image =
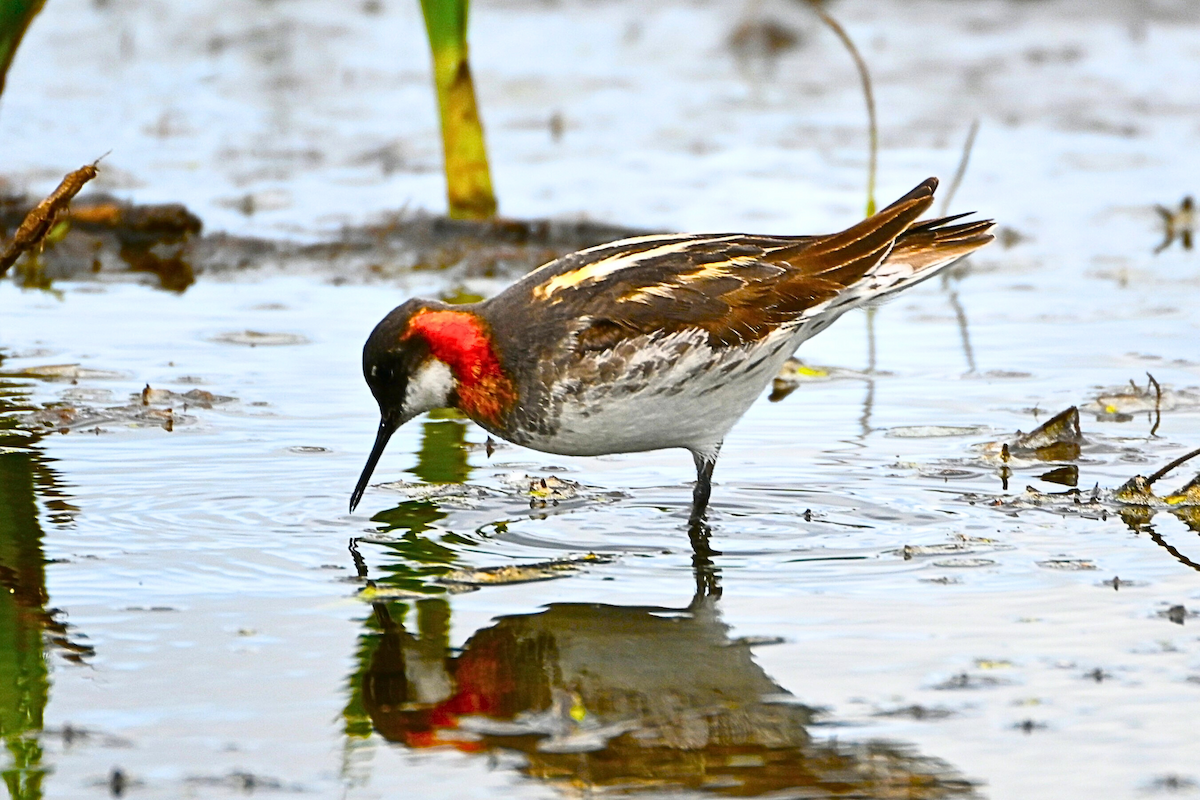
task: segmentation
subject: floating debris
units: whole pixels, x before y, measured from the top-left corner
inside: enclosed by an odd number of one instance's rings
[[[97,744],[102,747],[109,748],[130,748],[134,747],[134,742],[126,738],[94,729],[76,726],[70,723],[65,723],[60,727],[46,727],[37,734],[40,739],[53,738],[58,738],[68,747],[78,743]]]
[[[76,382],[80,380],[114,380],[127,379],[129,374],[113,371],[88,368],[82,367],[78,364],[61,364],[30,367],[10,372],[0,372],[0,377],[34,379],[46,381],[67,381]]]
[[[936,690],[946,691],[963,690],[972,690],[993,687],[1010,684],[1009,680],[989,675],[980,676],[971,674],[967,672],[961,672],[936,684],[932,688]]]
[[[976,658],[974,663],[977,668],[988,670],[1003,669],[1008,669],[1014,666],[1013,662],[1007,659]]]
[[[90,433],[106,432],[99,426],[110,425],[135,428],[160,427],[171,432],[176,425],[190,425],[197,421],[195,417],[176,412],[171,408],[162,409],[143,405],[139,402],[123,406],[93,407],[84,405],[50,404],[25,414],[16,415],[19,424],[34,430],[48,429],[62,433],[80,430]]]
[[[147,384],[139,394],[133,396],[145,406],[157,405],[180,404],[185,407],[195,407],[205,409],[210,409],[217,405],[233,402],[233,397],[219,395],[200,389],[194,389],[187,392],[181,393],[163,389],[155,389]]]
[[[226,332],[210,337],[209,341],[218,343],[240,345],[252,347],[265,346],[287,346],[308,344],[309,340],[301,334],[277,332],[263,332],[251,330]]]
[[[888,429],[884,435],[889,438],[938,438],[979,435],[988,431],[987,426],[902,426]]]
[[[933,562],[934,566],[942,568],[977,568],[995,565],[997,563],[994,559],[962,557],[964,558],[953,558],[945,559]]]
[[[201,275],[286,266],[289,274],[310,273],[325,275],[339,282],[365,282],[416,269],[438,269],[462,279],[514,279],[534,268],[576,250],[653,231],[575,220],[463,220],[406,211],[391,214],[379,224],[344,228],[327,241],[309,244],[235,236],[223,232],[201,235],[202,221],[181,204],[135,205],[93,193],[70,208],[71,235],[46,250],[42,257],[47,277],[59,280],[106,280],[121,272],[156,274],[161,288],[181,292]],[[33,198],[0,197],[0,230],[16,228],[34,204]]]
[[[1041,426],[1026,434],[1018,432],[1014,440],[1001,447],[1001,459],[1006,462],[1014,458],[1041,461],[1070,461],[1078,458],[1081,452],[1081,445],[1084,441],[1081,431],[1079,413],[1077,407],[1073,406],[1057,414]]]
[[[915,704],[885,711],[877,711],[872,715],[876,717],[895,718],[906,718],[920,721],[945,719],[956,716],[957,712],[941,707],[928,707]]]
[[[1139,386],[1131,379],[1128,385],[1102,390],[1096,399],[1081,406],[1084,411],[1095,414],[1100,421],[1130,421],[1138,413],[1157,413],[1200,408],[1200,393],[1191,388],[1178,390],[1162,386],[1148,373],[1148,382],[1144,388]]]
[[[958,542],[930,545],[906,545],[898,550],[884,551],[890,554],[900,555],[905,560],[911,560],[916,557],[928,555],[942,555],[955,552],[975,552],[966,543]]]
[[[1101,581],[1098,585],[1113,589],[1114,591],[1118,591],[1124,587],[1133,588],[1146,586],[1146,582],[1119,578],[1121,577],[1115,576],[1109,580]]]
[[[517,492],[518,496],[528,498],[529,507],[535,509],[544,509],[558,506],[565,503],[573,507],[585,502],[597,500],[611,500],[624,495],[616,492],[599,492],[578,482],[551,475],[539,476],[522,473],[512,473],[500,476],[500,481],[506,489]]]
[[[1184,776],[1172,773],[1157,777],[1152,780],[1147,788],[1152,791],[1168,792],[1172,793],[1193,792],[1197,787],[1197,783],[1194,779]]]
[[[1178,237],[1184,250],[1192,250],[1195,229],[1196,217],[1193,197],[1189,195],[1183,198],[1177,210],[1173,210],[1161,205],[1156,205],[1155,210],[1159,213],[1163,226],[1164,236],[1163,241],[1153,250],[1156,255],[1169,247]]]
[[[463,584],[454,584],[442,586],[435,584],[416,589],[402,587],[391,584],[379,584],[369,580],[366,585],[360,589],[356,597],[365,602],[374,604],[382,602],[410,600],[420,600],[445,594],[459,594],[476,591],[478,586]],[[358,578],[349,578],[348,582],[358,582]],[[363,541],[370,541],[364,537]]]
[[[1010,470],[1050,462],[1074,461],[1080,457],[1085,440],[1081,432],[1078,408],[1072,406],[1057,414],[1045,423],[1027,434],[1019,431],[1010,439],[993,441],[977,446],[982,455],[981,461],[988,466],[999,467],[1004,489],[1008,490],[1008,480],[1012,474]],[[1078,481],[1078,470],[1069,468],[1047,472],[1044,479],[1064,485],[1075,486]]]
[[[955,541],[929,545],[906,545],[896,550],[884,551],[890,555],[898,555],[905,560],[926,556],[939,556],[959,553],[964,555],[984,551],[1013,549],[1009,546],[1001,544],[995,540],[986,538],[970,537],[958,534]]]
[[[104,426],[132,428],[160,427],[171,433],[176,426],[194,424],[198,418],[185,412],[190,408],[207,409],[234,402],[235,398],[195,389],[182,393],[152,388],[147,384],[140,392],[130,395],[130,402],[123,405],[93,405],[85,403],[64,401],[48,403],[41,407],[12,415],[23,429],[38,432],[55,431],[63,434],[75,431],[98,434],[108,432]],[[123,377],[115,373],[80,369],[76,364],[25,370],[26,375],[39,374],[44,380],[64,380],[72,376],[91,378],[98,376],[110,378]],[[71,390],[64,395],[78,396],[81,390]]]
[[[1177,491],[1167,495],[1163,499],[1168,505],[1177,506],[1181,506],[1200,507],[1200,473],[1198,475]]]
[[[772,385],[772,391],[768,398],[769,402],[780,402],[803,384],[846,379],[866,379],[866,374],[859,371],[844,368],[809,365],[796,358],[789,358],[782,366]]]
[[[526,564],[509,564],[486,567],[464,567],[449,570],[433,576],[421,585],[400,586],[388,583],[367,582],[357,594],[358,599],[371,603],[399,600],[421,599],[446,593],[457,594],[475,591],[484,586],[502,586],[551,580],[576,574],[586,566],[611,563],[615,557],[590,553],[583,555]],[[358,541],[383,541],[370,537],[363,537]]]
[[[563,500],[570,499],[578,495],[582,485],[576,482],[562,479],[552,475],[538,479],[531,480],[527,491],[531,496],[543,500]]]
[[[1063,571],[1089,571],[1096,570],[1097,566],[1091,561],[1084,559],[1062,558],[1050,559],[1036,562],[1038,566],[1048,569]]]
[[[205,786],[226,788],[249,794],[259,790],[301,792],[305,791],[304,787],[297,785],[288,785],[277,779],[239,770],[235,770],[223,776],[190,776],[185,779],[185,783],[192,786]]]
[[[440,576],[436,581],[440,584],[460,584],[472,586],[493,586],[542,581],[563,577],[578,571],[581,567],[587,565],[611,563],[614,559],[610,556],[603,556],[590,553],[586,555],[527,564],[514,564],[480,568],[470,568],[454,570]]]
[[[492,496],[491,492],[482,487],[464,483],[445,483],[433,484],[420,482],[395,481],[375,485],[376,487],[397,493],[410,501],[428,501],[432,500],[471,501],[479,500]]]
[[[1116,490],[1112,497],[1119,503],[1129,506],[1158,507],[1189,507],[1200,506],[1200,474],[1190,481],[1181,489],[1162,498],[1157,497],[1153,492],[1151,486],[1158,480],[1184,463],[1200,455],[1200,447],[1174,460],[1148,477],[1136,475]]]
[[[1167,608],[1158,612],[1158,616],[1166,619],[1175,624],[1183,626],[1188,618],[1194,618],[1200,616],[1200,612],[1190,610],[1181,604],[1173,604]]]

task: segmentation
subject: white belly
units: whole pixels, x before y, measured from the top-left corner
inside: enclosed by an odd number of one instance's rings
[[[777,331],[755,345],[714,351],[704,342],[695,341],[681,354],[678,339],[646,344],[633,355],[621,355],[625,361],[617,379],[582,386],[579,391],[563,394],[556,433],[532,438],[526,445],[543,451],[571,455],[597,455],[681,447],[706,452],[713,450],[760,394],[801,341],[806,337],[795,329]]]

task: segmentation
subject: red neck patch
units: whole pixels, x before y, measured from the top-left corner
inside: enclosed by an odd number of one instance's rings
[[[511,381],[505,374],[492,346],[490,336],[480,318],[471,312],[448,310],[422,310],[413,315],[402,338],[420,335],[428,343],[432,356],[449,366],[458,383],[459,408],[473,418],[494,425],[499,425],[501,416],[511,408],[516,399],[516,391]]]

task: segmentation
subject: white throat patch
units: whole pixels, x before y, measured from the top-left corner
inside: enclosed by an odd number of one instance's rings
[[[406,416],[419,414],[434,409],[449,406],[450,396],[455,388],[455,381],[450,367],[442,361],[431,357],[423,363],[417,371],[410,375],[404,402]]]

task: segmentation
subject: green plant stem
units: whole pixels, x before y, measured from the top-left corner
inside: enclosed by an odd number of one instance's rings
[[[495,216],[497,205],[491,182],[484,138],[468,61],[468,48],[466,38],[469,0],[421,0],[432,55],[435,86],[437,90],[441,123],[449,215],[454,218],[471,219],[484,219]]]
[[[43,7],[45,0],[0,0],[0,96],[3,92],[7,73],[23,36],[32,20]]]

